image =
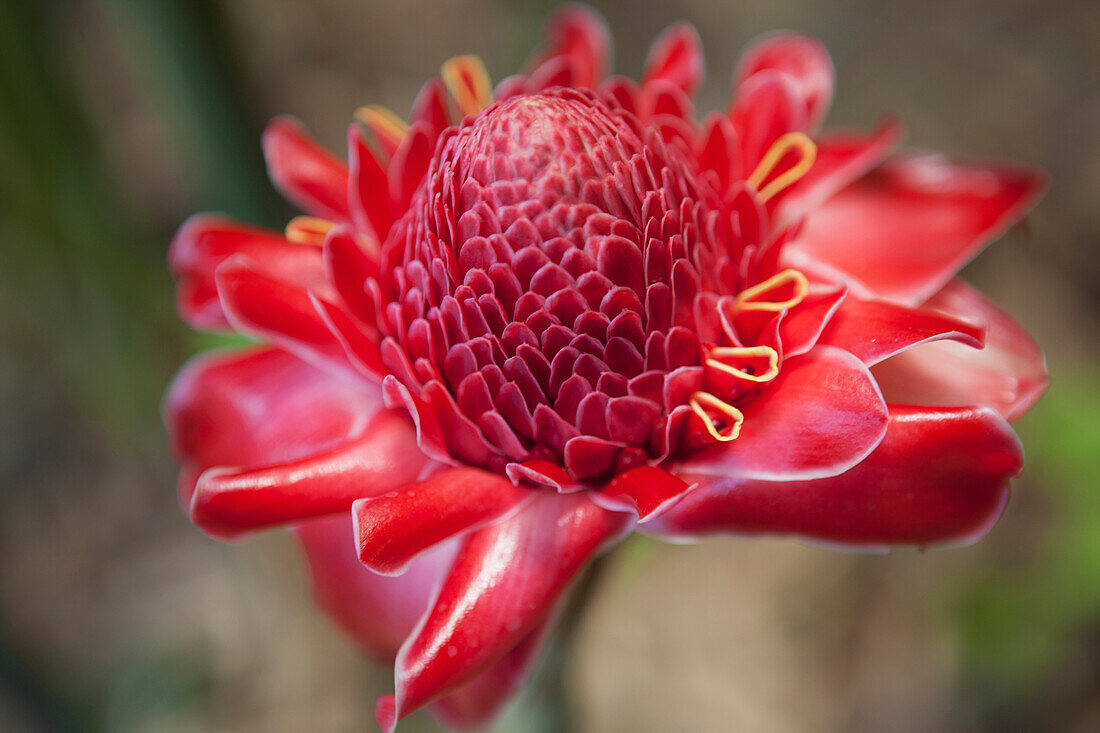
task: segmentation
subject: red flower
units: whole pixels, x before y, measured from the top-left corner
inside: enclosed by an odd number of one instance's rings
[[[177,234],[170,256],[183,316],[199,328],[232,328],[267,345],[201,357],[182,371],[167,398],[166,417],[183,467],[180,491],[196,525],[223,538],[290,522],[305,547],[320,603],[371,655],[396,662],[396,694],[378,703],[383,728],[427,702],[444,722],[469,726],[487,719],[522,681],[561,595],[590,559],[634,529],[675,540],[715,532],[792,534],[845,547],[973,541],[997,520],[1023,456],[1008,422],[1031,407],[1047,383],[1042,355],[1027,333],[953,273],[1028,210],[1045,184],[1043,174],[1026,169],[955,164],[931,155],[886,158],[900,134],[894,121],[871,133],[815,132],[833,94],[832,62],[817,40],[791,34],[766,37],[745,53],[729,110],[696,120],[691,97],[704,72],[698,37],[690,25],[674,25],[655,42],[641,83],[606,74],[610,39],[595,12],[571,6],[553,17],[544,49],[522,75],[507,78],[494,89],[476,57],[453,58],[416,98],[408,125],[381,108],[364,108],[349,132],[348,165],[323,150],[291,119],[275,119],[262,140],[273,180],[305,212],[279,234],[207,215],[190,219]]]

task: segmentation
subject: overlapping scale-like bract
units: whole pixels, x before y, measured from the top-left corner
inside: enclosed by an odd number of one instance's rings
[[[666,458],[680,447],[682,428],[690,413],[687,399],[704,385],[704,348],[740,345],[736,332],[724,333],[707,307],[746,288],[737,264],[746,243],[730,227],[730,210],[713,186],[698,181],[693,164],[653,128],[643,128],[634,115],[588,92],[560,89],[504,99],[442,136],[424,184],[406,215],[396,223],[382,249],[382,275],[378,281],[377,326],[385,338],[380,351],[388,371],[421,398],[443,424],[448,450],[462,460],[499,471],[509,462],[544,460],[563,465],[574,480],[590,480]]]

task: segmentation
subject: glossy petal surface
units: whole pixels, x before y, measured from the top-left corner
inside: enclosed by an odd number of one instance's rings
[[[985,338],[986,328],[930,308],[914,309],[883,301],[865,300],[850,296],[842,303],[821,334],[818,343],[836,346],[852,353],[869,366],[918,345],[946,339],[950,339],[973,349],[982,348]]]
[[[191,504],[191,520],[208,532],[225,536],[328,514],[346,512],[355,500],[400,489],[418,478],[429,461],[415,445],[415,431],[404,414],[388,411],[378,411],[359,437],[335,449],[298,460],[255,468],[240,469],[226,468],[209,470],[199,478]]]
[[[877,386],[864,365],[852,354],[830,347],[821,347],[787,362],[777,378],[744,410],[745,421],[737,440],[701,451],[683,463],[677,475],[700,473],[726,477],[789,480],[826,477],[840,473],[856,464],[872,451],[884,435],[888,419],[886,405]]]
[[[173,274],[178,279],[177,302],[181,315],[194,327],[206,329],[225,329],[229,325],[218,298],[214,274],[219,264],[232,257],[244,258],[250,268],[271,278],[291,283],[303,289],[314,288],[327,294],[331,292],[317,247],[289,242],[282,233],[245,225],[217,215],[195,215],[181,226],[173,240],[169,255],[169,264]]]
[[[627,515],[611,513],[597,506],[582,495],[562,495],[546,493],[513,517],[472,533],[463,542],[456,559],[430,611],[397,656],[395,720],[464,681],[502,657],[544,619],[572,579],[603,546],[630,526]]]
[[[876,295],[911,305],[919,305],[944,286],[959,269],[993,239],[1022,217],[1044,187],[1044,178],[1034,171],[988,166],[973,166],[951,163],[936,155],[895,159],[834,196],[811,216],[802,235],[790,250],[791,266],[805,265],[812,271],[815,260],[848,274],[851,282]]]
[[[817,149],[815,161],[810,171],[793,186],[789,193],[784,195],[781,212],[782,218],[791,219],[801,214],[811,212],[834,195],[862,177],[881,163],[897,144],[901,135],[901,124],[894,120],[887,120],[874,132],[866,133],[832,130],[827,130],[815,139]]]
[[[334,622],[370,656],[383,663],[391,664],[401,645],[429,604],[433,590],[446,572],[454,556],[455,546],[447,545],[423,556],[399,577],[387,577],[372,572],[360,564],[355,555],[351,524],[346,514],[310,520],[293,529],[306,555],[316,600]]]
[[[647,526],[647,530],[676,538],[720,532],[743,534],[794,534],[831,543],[858,546],[906,543],[969,542],[980,538],[998,518],[1008,497],[1008,480],[1022,468],[1021,444],[1003,419],[987,408],[941,408],[891,407],[890,427],[880,446],[863,462],[842,475],[813,481],[772,482],[696,476],[701,486],[662,518]]]
[[[665,512],[692,489],[693,485],[660,469],[648,466],[642,466],[620,474],[594,496],[594,500],[602,503],[606,502],[611,508],[632,510],[637,514],[639,523],[649,521]]]
[[[1013,318],[993,304],[974,288],[959,280],[954,280],[925,304],[925,309],[937,309],[954,317],[969,318],[988,327],[985,348],[978,352],[961,344],[948,341],[925,344],[883,362],[875,367],[874,373],[889,401],[931,405],[953,405],[982,404],[992,407],[1009,420],[1015,420],[1030,408],[1044,392],[1049,380],[1044,356],[1036,342]]]
[[[221,303],[227,318],[237,331],[268,340],[305,360],[337,370],[353,372],[344,348],[317,310],[309,292],[297,286],[254,271],[244,259],[233,258],[219,265],[215,278]]]
[[[217,352],[197,357],[179,373],[168,392],[163,409],[174,453],[181,462],[199,472],[213,466],[253,467],[293,461],[338,447],[361,434],[371,417],[381,406],[381,396],[377,389],[338,379],[276,348],[258,347],[236,351]],[[194,485],[181,486],[185,505],[189,505]]]
[[[514,486],[507,478],[475,469],[445,469],[422,481],[391,488],[401,490],[373,492],[373,497],[356,502],[353,512],[356,531],[356,540],[360,561],[375,572],[390,575],[399,574],[422,552],[457,534],[496,520],[534,498],[536,494],[527,488]]]
[[[429,705],[429,709],[443,724],[462,730],[478,730],[489,724],[502,707],[522,686],[531,674],[533,666],[544,646],[551,620],[547,620],[518,643],[502,658],[475,677]]]

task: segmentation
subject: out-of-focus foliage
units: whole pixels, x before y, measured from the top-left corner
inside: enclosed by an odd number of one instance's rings
[[[1042,476],[1048,515],[1045,528],[1034,541],[1033,554],[1016,567],[1003,567],[973,574],[964,590],[955,617],[968,662],[993,681],[1004,695],[1015,695],[1077,651],[1073,643],[1100,619],[1100,429],[1096,426],[1100,408],[1100,387],[1095,373],[1055,374],[1056,381],[1046,396],[1019,426],[1027,450],[1029,475]]]
[[[0,1],[0,135],[0,235],[5,243],[0,324],[19,348],[40,353],[95,418],[130,440],[136,427],[146,432],[152,405],[157,405],[167,376],[185,353],[194,350],[194,338],[175,316],[164,255],[173,222],[160,222],[125,204],[109,174],[99,135],[87,117],[57,22],[65,3]],[[120,1],[105,8],[123,39],[151,51],[141,80],[148,84],[150,97],[169,108],[175,134],[193,139],[202,156],[202,186],[195,194],[195,204],[213,206],[254,222],[275,223],[281,207],[266,181],[256,139],[260,125],[248,119],[250,109],[236,77],[215,3],[169,1],[154,3]],[[220,339],[199,336],[203,345]]]
[[[170,355],[165,352],[176,330],[164,294],[169,284],[146,224],[125,215],[113,187],[106,178],[97,143],[51,41],[48,5],[4,0],[0,28],[0,192],[0,235],[4,242],[2,325],[13,347],[42,355],[95,415],[121,430],[138,419],[158,390]]]

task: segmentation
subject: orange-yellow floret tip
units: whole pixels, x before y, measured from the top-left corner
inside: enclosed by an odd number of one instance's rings
[[[739,435],[744,416],[740,410],[710,393],[702,391],[696,391],[688,402],[695,415],[699,417],[704,427],[711,437],[720,442],[729,442],[735,440]],[[711,414],[715,412],[723,424],[721,428]]]
[[[780,136],[769,149],[748,179],[749,183],[759,190],[760,199],[765,202],[798,181],[811,169],[816,158],[817,148],[814,142],[802,132],[791,132]],[[799,161],[781,173],[761,188],[765,182],[785,155],[792,150],[799,152]]]
[[[762,383],[770,381],[778,375],[779,369],[779,356],[777,351],[769,346],[761,345],[750,347],[721,347],[712,349],[709,353],[706,361],[707,365],[731,376],[753,382]],[[768,361],[768,368],[763,374],[754,374],[732,365],[730,362],[737,363],[755,357],[766,357]]]
[[[388,138],[391,144],[395,147],[402,141],[408,130],[408,124],[386,107],[379,105],[367,105],[357,109],[354,115],[356,119],[368,127],[374,135]]]
[[[475,115],[491,103],[491,81],[483,61],[477,55],[465,55],[452,58],[443,64],[440,75],[463,115]]]
[[[293,243],[323,246],[325,238],[330,231],[336,226],[334,222],[322,218],[306,216],[296,216],[285,226],[285,235],[287,240]]]
[[[808,281],[804,274],[794,269],[787,269],[739,293],[735,302],[737,311],[761,311],[778,312],[792,307],[801,303],[808,293],[809,287]],[[767,300],[766,295],[770,292],[778,290],[787,286],[791,286],[793,291],[789,298],[781,300]]]

